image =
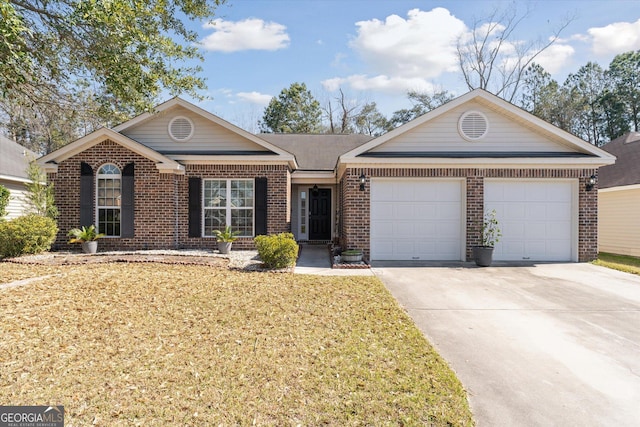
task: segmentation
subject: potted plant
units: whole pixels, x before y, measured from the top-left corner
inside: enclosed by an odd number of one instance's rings
[[[231,248],[233,242],[238,239],[239,231],[232,231],[232,226],[226,226],[224,230],[225,231],[215,230],[214,231],[218,244],[218,249],[221,254],[228,254]]]
[[[362,261],[362,257],[363,255],[362,250],[358,249],[351,249],[349,250],[343,251],[341,254],[341,261],[346,262],[358,262]]]
[[[482,241],[480,246],[473,247],[473,253],[474,259],[477,265],[483,267],[491,266],[495,244],[500,240],[498,239],[502,236],[496,216],[496,212],[495,209],[485,213],[481,230],[481,237]]]
[[[69,243],[81,243],[83,252],[89,254],[95,254],[97,251],[98,242],[96,241],[100,238],[105,236],[105,234],[97,232],[94,225],[88,226],[90,227],[83,226],[80,228],[73,229],[69,231],[68,236],[72,237],[69,241]]]

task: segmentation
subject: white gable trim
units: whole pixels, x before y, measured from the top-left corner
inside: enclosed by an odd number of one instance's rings
[[[163,112],[176,106],[180,106],[204,118],[261,146],[268,150],[273,152],[283,157],[283,159],[288,161],[293,160],[294,156],[290,153],[242,129],[199,107],[180,98],[176,97],[160,105],[155,108],[155,113]],[[139,124],[154,117],[154,113],[145,113],[132,119],[113,128],[114,131],[121,132],[131,127]]]
[[[568,146],[579,152],[590,154],[596,157],[600,166],[614,163],[615,157],[593,145],[561,129],[556,127],[510,103],[482,89],[475,89],[389,132],[340,156],[340,162],[351,162],[360,155],[377,147],[394,138],[428,122],[470,101],[475,100],[494,109],[499,113],[519,120],[526,123],[532,129],[555,137]]]
[[[156,162],[156,167],[160,172],[164,173],[185,174],[184,166],[169,158],[121,134],[106,128],[102,128],[82,138],[38,159],[38,163],[46,172],[53,173],[57,172],[57,164],[98,144],[103,142],[108,139],[150,160]]]

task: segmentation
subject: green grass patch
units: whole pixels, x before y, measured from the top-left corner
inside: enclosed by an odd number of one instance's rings
[[[598,254],[598,259],[593,262],[594,264],[629,273],[640,275],[640,258],[627,255],[620,255],[602,252]]]
[[[438,355],[376,277],[326,277],[271,273],[245,273],[201,266],[119,263],[70,267],[63,275],[48,278],[23,287],[0,290],[0,335],[0,401],[7,405],[64,404],[66,422],[70,425],[343,425],[474,425],[465,392],[452,371]],[[24,276],[21,265],[3,264],[3,277]],[[35,277],[40,267],[31,267]]]

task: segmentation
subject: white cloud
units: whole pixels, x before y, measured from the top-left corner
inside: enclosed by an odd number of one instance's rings
[[[541,53],[535,58],[534,62],[542,66],[544,70],[552,74],[554,74],[561,71],[565,65],[567,65],[569,61],[575,53],[575,49],[570,45],[557,41]]]
[[[247,50],[265,50],[272,51],[288,47],[290,39],[285,26],[274,22],[266,22],[260,19],[252,18],[239,21],[225,21],[221,19],[214,20],[204,25],[204,29],[212,29],[215,31],[200,41],[204,49],[211,51],[227,52],[225,53]]]
[[[397,15],[389,15],[384,22],[376,19],[357,22],[357,35],[350,44],[375,71],[388,76],[407,78],[432,78],[455,69],[457,64],[456,53],[456,41],[466,28],[465,24],[444,8],[436,8],[427,12],[416,9],[408,11],[407,20]]]
[[[258,92],[253,91],[251,92],[238,92],[237,97],[242,100],[250,103],[262,106],[267,106],[272,99],[272,95],[263,94]]]
[[[640,49],[640,19],[632,23],[630,22],[619,22],[610,24],[604,27],[591,28],[587,31],[592,39],[592,51],[597,55],[620,54],[628,51]]]
[[[353,75],[346,77],[338,77],[325,80],[321,82],[324,88],[331,92],[338,90],[341,86],[348,86],[354,90],[363,91],[374,90],[372,91],[384,92],[392,94],[405,93],[409,91],[429,92],[433,91],[434,87],[431,83],[422,78],[416,77],[407,78],[403,77],[391,77],[384,75],[380,75],[372,77],[365,75]]]

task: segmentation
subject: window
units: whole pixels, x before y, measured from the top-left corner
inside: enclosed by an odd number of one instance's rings
[[[222,230],[229,224],[234,231],[240,231],[240,236],[249,237],[254,236],[254,180],[232,180],[204,180],[203,199],[204,236],[214,236],[214,230]]]
[[[109,236],[120,237],[121,198],[121,172],[119,168],[112,164],[106,164],[99,168],[97,176],[97,222],[99,232]]]
[[[306,235],[307,210],[307,206],[306,193],[305,191],[301,191],[300,194],[300,234],[302,235]]]

